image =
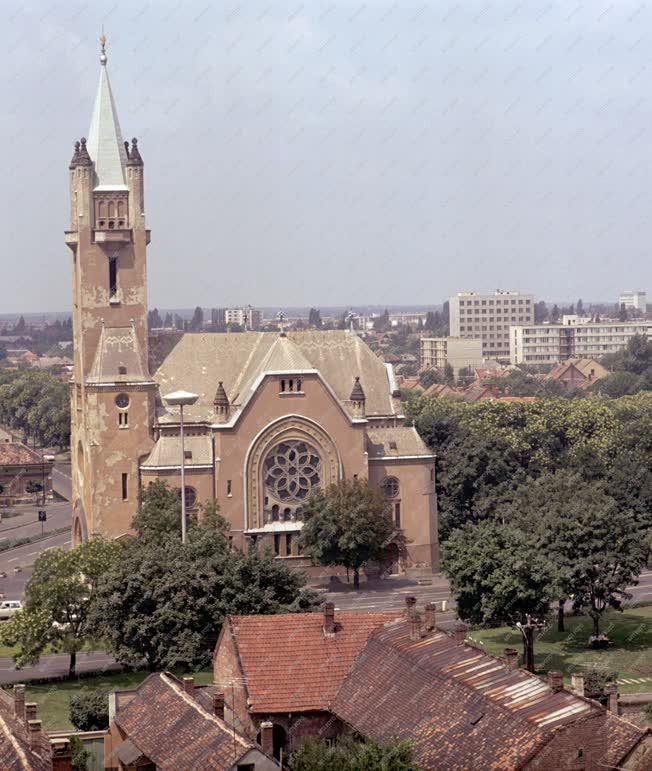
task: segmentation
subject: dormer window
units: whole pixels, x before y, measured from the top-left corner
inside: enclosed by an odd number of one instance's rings
[[[118,374],[121,375],[127,375],[127,370],[126,366],[119,366],[118,369]]]
[[[298,377],[293,377],[281,378],[279,384],[279,393],[284,394],[297,393],[302,393],[302,378],[297,376]]]

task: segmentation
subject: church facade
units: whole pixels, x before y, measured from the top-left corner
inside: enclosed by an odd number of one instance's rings
[[[118,538],[129,533],[140,487],[158,478],[179,489],[182,451],[178,408],[166,405],[165,394],[183,389],[199,396],[195,404],[184,409],[185,500],[190,514],[200,516],[203,502],[215,501],[230,525],[234,544],[245,548],[252,543],[268,545],[280,559],[303,564],[298,548],[303,506],[314,490],[347,477],[366,479],[388,499],[396,524],[409,540],[407,566],[438,570],[435,459],[413,428],[406,427],[392,368],[378,359],[358,336],[347,331],[208,333],[189,333],[148,339],[146,251],[151,235],[145,224],[143,162],[136,139],[124,143],[107,72],[107,60],[102,40],[100,79],[88,138],[76,143],[70,167],[71,221],[64,238],[72,253],[73,297],[74,375],[71,388],[73,507],[73,543],[79,543],[97,534]]]

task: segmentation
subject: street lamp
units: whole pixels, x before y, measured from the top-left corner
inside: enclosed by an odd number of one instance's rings
[[[169,394],[163,397],[164,401],[171,406],[179,406],[180,410],[180,428],[181,450],[181,503],[182,511],[181,516],[182,538],[182,543],[186,543],[186,511],[185,488],[185,459],[184,436],[183,411],[184,406],[190,406],[196,403],[199,398],[197,394],[192,393],[180,390]]]

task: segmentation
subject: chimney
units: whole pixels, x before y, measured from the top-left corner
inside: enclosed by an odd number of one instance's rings
[[[425,625],[425,630],[430,631],[434,630],[436,626],[436,602],[430,602],[425,605],[425,615],[424,619]]]
[[[273,724],[269,721],[265,721],[260,724],[261,746],[262,752],[270,757],[273,757]]]
[[[506,667],[508,671],[513,671],[518,669],[518,653],[516,649],[510,648],[504,648],[504,654]]]
[[[182,679],[184,692],[188,694],[189,696],[194,697],[194,677],[183,677]]]
[[[213,693],[213,707],[214,715],[219,718],[224,720],[225,705],[225,697],[224,693]]]
[[[452,635],[455,642],[459,644],[464,644],[467,634],[467,626],[463,622],[459,621],[453,626]]]
[[[407,616],[409,620],[416,611],[416,597],[412,596],[406,596],[405,600]]]
[[[325,636],[333,636],[336,630],[335,625],[335,607],[334,603],[329,601],[324,603],[323,610],[323,631]]]
[[[42,733],[42,724],[41,720],[29,720],[27,724],[29,745],[30,749],[34,750],[38,749],[41,741]]]
[[[69,738],[57,738],[50,741],[52,756],[52,771],[72,771],[72,754]]]
[[[17,684],[13,686],[14,704],[14,712],[16,717],[21,721],[24,719],[25,707],[25,684]]]
[[[615,682],[607,682],[603,690],[608,697],[607,709],[614,714],[618,716],[619,711],[617,685]]]
[[[548,674],[549,686],[553,692],[558,692],[562,690],[564,686],[563,681],[563,676],[561,672],[555,671],[550,671]]]
[[[410,631],[410,639],[414,641],[421,639],[421,617],[415,610],[411,616],[408,620]]]
[[[580,696],[585,696],[585,690],[584,673],[573,673],[571,676],[571,688],[574,693]]]
[[[26,723],[37,720],[37,715],[38,705],[35,703],[26,703],[24,713],[24,719]]]

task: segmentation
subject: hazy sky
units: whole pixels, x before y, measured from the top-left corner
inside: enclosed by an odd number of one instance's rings
[[[492,0],[363,2],[156,0],[56,0],[49,2],[2,0],[0,141],[4,158],[0,213],[3,259],[0,312],[66,309],[70,304],[70,254],[62,239],[69,217],[67,170],[75,139],[87,134],[99,72],[98,33],[104,23],[111,81],[125,139],[136,135],[145,162],[146,216],[153,235],[148,257],[150,306],[169,307],[250,303],[261,305],[435,303],[461,289],[518,288],[545,299],[614,299],[621,288],[652,288],[652,4],[639,1]]]

